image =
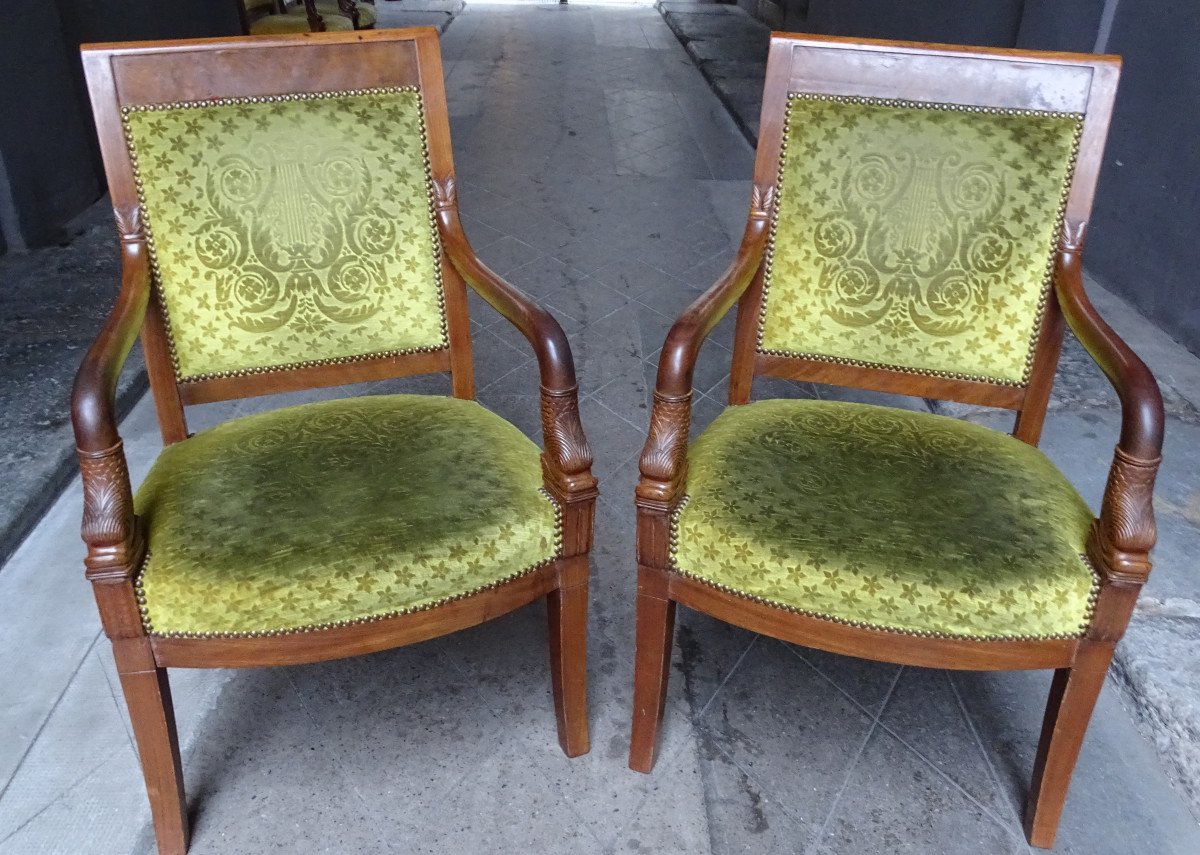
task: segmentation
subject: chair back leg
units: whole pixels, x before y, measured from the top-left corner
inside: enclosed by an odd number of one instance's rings
[[[637,771],[649,773],[654,765],[658,733],[664,710],[671,662],[676,604],[668,595],[666,575],[660,570],[642,567],[639,571],[634,689],[634,704],[629,767]]]
[[[149,799],[159,855],[184,855],[188,844],[188,821],[181,761],[170,689],[166,669],[154,667],[148,644],[139,639],[124,643],[142,644],[144,649],[135,651],[122,650],[122,643],[114,644],[120,680],[126,700]]]
[[[588,753],[590,746],[587,712],[587,689],[586,656],[588,598],[588,586],[585,575],[584,581],[556,589],[547,596],[548,630],[552,685],[560,747],[569,758]],[[587,556],[578,556],[570,560],[587,562]]]
[[[1052,685],[1035,762],[1033,779],[1026,803],[1024,824],[1029,843],[1040,848],[1049,848],[1053,846],[1071,778],[1093,710],[1102,688],[1114,651],[1113,643],[1084,642],[1078,650],[1074,667],[1056,670]]]

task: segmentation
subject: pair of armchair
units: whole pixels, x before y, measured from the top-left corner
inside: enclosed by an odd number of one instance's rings
[[[292,665],[363,654],[454,632],[545,597],[559,743],[569,757],[587,752],[586,624],[595,481],[580,419],[570,347],[558,323],[476,259],[459,221],[437,36],[431,29],[345,36],[90,46],[83,55],[120,234],[124,274],[117,306],[80,369],[72,406],[85,493],[86,565],[130,710],[161,853],[186,850],[186,807],[167,668]],[[915,665],[979,669],[1056,669],[1027,812],[1030,841],[1050,846],[1091,708],[1150,565],[1152,486],[1161,444],[1162,408],[1153,377],[1092,310],[1081,284],[1079,256],[1119,70],[1113,58],[1000,52],[776,36],[772,43],[749,222],[732,267],[672,328],[663,351],[638,488],[638,641],[630,766],[649,772],[664,703],[677,602],[760,632],[835,652]],[[1066,319],[1119,389],[1125,424],[1099,519],[1036,448]],[[472,288],[528,338],[539,364],[543,449],[475,402],[466,288]],[[865,405],[748,399],[755,375],[787,377],[1005,407],[1018,413],[1013,437],[954,420]],[[344,399],[266,412],[189,435],[185,405],[431,372],[448,372],[451,396],[398,395]],[[134,494],[117,429],[113,387],[122,363],[139,334],[166,449]],[[700,342],[736,303],[738,312],[729,409],[689,448],[690,384]]]
[[[373,29],[377,23],[373,0],[363,0],[362,6],[355,0],[302,0],[294,5],[290,5],[290,0],[238,0],[243,32],[249,35],[274,35],[309,32],[342,32],[350,30]]]

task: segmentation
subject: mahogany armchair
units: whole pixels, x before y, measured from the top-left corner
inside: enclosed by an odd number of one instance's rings
[[[243,33],[250,35],[276,35],[292,33],[338,31],[373,29],[376,24],[376,14],[373,3],[360,5],[354,0],[302,0],[290,8],[287,0],[239,0],[239,12],[241,16]]]
[[[561,747],[569,757],[588,752],[585,651],[590,544],[596,485],[580,420],[571,351],[558,322],[478,261],[460,225],[437,34],[432,28],[375,32],[87,46],[84,62],[120,237],[123,274],[117,305],[77,374],[72,412],[83,479],[86,566],[127,699],[161,853],[182,853],[187,845],[187,816],[167,668],[254,667],[314,662],[394,648],[478,624],[540,598],[547,599],[551,681]],[[539,365],[544,452],[506,421],[475,403],[467,285],[527,337]],[[344,398],[237,418],[191,436],[185,418],[186,405],[434,372],[448,372],[453,396],[391,395]],[[113,384],[139,333],[165,447],[136,496],[132,489],[115,413]]]
[[[356,29],[351,16],[339,14],[337,10],[332,10],[312,0],[303,0],[289,9],[286,0],[238,0],[243,33],[249,35],[275,35],[310,32],[338,32]]]
[[[631,768],[651,771],[668,678],[675,608],[680,603],[759,633],[837,653],[915,666],[981,670],[1055,669],[1026,809],[1026,835],[1035,846],[1051,847],[1083,736],[1114,651],[1149,572],[1155,533],[1151,502],[1164,428],[1161,398],[1152,374],[1096,313],[1083,290],[1080,257],[1119,73],[1116,57],[987,50],[775,34],[771,42],[749,219],[738,254],[725,275],[678,319],[665,340],[636,496],[639,581]],[[1064,319],[1113,383],[1122,402],[1122,427],[1098,519],[1037,447],[1061,346]],[[776,400],[748,403],[755,376],[779,377],[1005,408],[1016,412],[1012,436],[959,420],[886,407],[828,401]],[[697,351],[715,323],[738,305],[728,407],[689,447],[690,397]]]

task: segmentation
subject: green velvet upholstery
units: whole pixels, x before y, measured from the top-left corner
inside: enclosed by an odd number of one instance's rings
[[[439,349],[446,345],[439,241],[432,214],[420,93],[409,87],[347,94],[287,97],[131,109],[124,117],[150,238],[157,289],[165,306],[177,374],[182,378],[227,375],[301,364],[340,361],[371,355]]]
[[[1092,515],[1083,499],[1040,451],[1007,435],[960,420],[871,405],[801,400],[772,400],[730,407],[703,433],[690,450],[686,503],[673,520],[673,563],[677,571],[745,596],[832,620],[903,632],[979,638],[1077,637],[1090,621],[1095,577],[1082,555]]]
[[[391,395],[315,403],[232,420],[166,448],[136,494],[136,507],[147,531],[149,556],[139,579],[146,623],[154,633],[187,635],[277,632],[345,621],[359,621],[430,606],[509,580],[557,556],[561,540],[557,506],[541,489],[540,449],[514,427],[475,402],[435,396]]]
[[[886,367],[909,372],[990,380],[1009,385],[1026,384],[1082,125],[1081,115],[1024,111],[994,111],[857,98],[793,94],[787,108],[785,137],[759,342],[762,352]]]
[[[252,21],[249,26],[250,35],[273,35],[310,32],[310,27],[305,10],[302,6],[297,9],[290,10],[287,14],[269,14]],[[349,18],[337,14],[321,12],[326,32],[338,32],[353,31],[353,25]]]

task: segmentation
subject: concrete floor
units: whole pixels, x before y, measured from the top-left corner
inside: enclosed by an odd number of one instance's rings
[[[1028,853],[1017,823],[1049,679],[1047,674],[955,674],[874,664],[792,647],[682,612],[661,757],[651,777],[626,770],[633,636],[633,488],[656,355],[672,319],[726,264],[745,217],[752,152],[658,14],[648,9],[528,5],[469,7],[443,37],[455,149],[468,231],[485,261],[550,307],[570,335],[585,396],[581,406],[603,487],[597,518],[591,634],[592,753],[567,761],[556,746],[545,650],[543,608],[535,606],[453,637],[370,657],[312,666],[241,672],[172,672],[195,832],[192,853],[307,852]],[[0,853],[140,853],[153,851],[144,793],[108,649],[80,569],[79,489],[74,483],[0,573],[0,670],[8,677],[0,707]],[[1101,699],[1080,763],[1055,852],[1115,855],[1200,852],[1200,828],[1111,685]],[[1167,556],[1151,589],[1153,603],[1191,602],[1187,491],[1196,489],[1186,450],[1195,440],[1196,363],[1103,291],[1095,292],[1165,380],[1170,404],[1168,506],[1162,520]],[[1115,414],[1090,368],[1070,348],[1044,445],[1093,502],[1098,497],[1115,431]],[[537,375],[526,344],[485,306],[474,304],[479,399],[537,437]],[[446,391],[444,380],[431,379],[195,408],[194,430],[255,409],[349,392]],[[728,366],[731,325],[725,322],[700,358],[697,429],[719,412]],[[142,478],[159,447],[151,406],[143,400],[122,426],[135,478]],[[757,397],[846,395],[804,384],[762,383]],[[1000,424],[997,414],[964,409],[962,416]],[[897,405],[926,408],[925,401],[893,398]]]

